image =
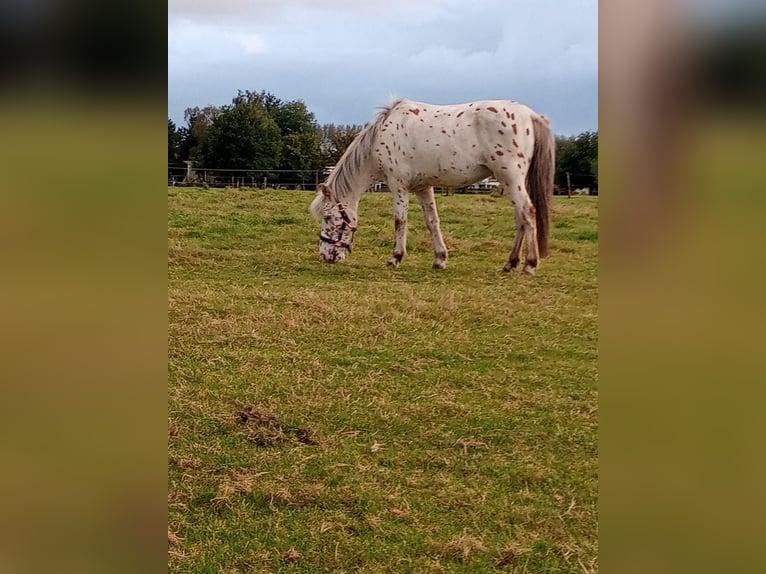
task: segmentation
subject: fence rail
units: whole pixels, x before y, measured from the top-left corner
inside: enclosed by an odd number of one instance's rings
[[[168,185],[195,185],[206,184],[212,187],[256,187],[263,188],[268,187],[290,189],[315,189],[319,182],[324,181],[323,170],[261,170],[189,168],[185,166],[176,166],[168,165]]]
[[[205,185],[210,187],[267,188],[301,190],[316,190],[318,184],[329,175],[329,170],[265,170],[192,168],[188,166],[168,165],[168,186],[196,186]],[[599,189],[593,174],[572,174],[570,180],[571,191],[575,194],[597,195]],[[488,193],[497,189],[497,184],[488,184],[484,181],[455,191],[465,193]],[[563,181],[557,181],[553,192],[558,195],[567,195],[570,189],[565,178]],[[370,191],[387,191],[386,185],[379,181],[370,187]],[[436,190],[444,192],[444,188]]]

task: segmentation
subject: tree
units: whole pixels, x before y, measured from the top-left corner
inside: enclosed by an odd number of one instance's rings
[[[296,99],[295,101],[285,102],[269,111],[270,114],[274,119],[278,125],[283,136],[287,136],[297,134],[316,134],[317,126],[314,114],[309,111],[304,102]]]
[[[270,101],[265,98],[266,108],[279,127],[282,139],[282,160],[280,164],[280,169],[298,172],[305,170],[316,170],[322,167],[320,151],[320,132],[313,113],[309,111],[304,102],[298,100],[286,102],[276,101]],[[308,174],[292,173],[285,176],[295,179],[306,180]]]
[[[245,103],[263,108],[269,115],[274,116],[274,112],[284,103],[274,95],[266,91],[256,92],[248,90],[238,90],[237,96],[234,97],[233,104],[241,103]]]
[[[596,190],[598,187],[598,156],[597,156],[591,160],[591,172],[594,178],[594,182]]]
[[[555,180],[558,186],[565,189],[567,184],[567,180],[566,173],[576,172],[576,154],[573,137],[556,136],[556,161]]]
[[[181,138],[181,134],[177,128],[175,123],[168,117],[168,164],[171,165],[176,164],[179,162]]]
[[[238,97],[233,100],[232,105],[224,106],[208,128],[201,149],[204,166],[210,168],[223,168],[261,170],[276,169],[280,162],[282,145],[279,128],[260,101]]]
[[[314,175],[302,171],[321,169],[320,140],[319,130],[314,116],[302,101],[282,101],[271,93],[239,90],[231,105],[216,110],[211,121],[205,122],[212,116],[197,109],[190,110],[197,133],[190,140],[200,141],[201,159],[206,167],[282,171],[281,177],[292,180],[313,181]]]
[[[203,108],[195,107],[186,109],[184,114],[186,126],[180,130],[180,134],[181,140],[179,152],[179,159],[184,160],[190,160],[198,164],[202,164],[202,148],[206,139],[208,131],[214,120],[221,112],[221,108],[216,106],[209,105]]]
[[[287,135],[282,138],[282,158],[281,169],[294,170],[285,174],[286,177],[303,182],[314,180],[314,175],[306,171],[313,170],[321,170],[322,166],[320,148],[319,133],[317,129],[312,133],[302,133]]]
[[[561,188],[565,188],[567,184],[567,173],[569,173],[572,187],[593,187],[597,185],[598,132],[588,131],[573,137],[566,137],[560,136],[556,137],[556,182]]]
[[[324,166],[328,166],[335,165],[350,144],[363,129],[365,126],[357,125],[341,125],[327,124],[322,126],[321,131],[321,158]]]

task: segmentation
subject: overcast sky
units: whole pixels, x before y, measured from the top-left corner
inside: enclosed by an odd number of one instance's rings
[[[181,126],[186,107],[229,104],[238,90],[267,91],[284,100],[302,99],[320,123],[365,124],[373,118],[377,107],[387,104],[394,97],[444,104],[486,99],[509,99],[519,101],[550,117],[556,134],[572,135],[597,128],[597,0],[168,0],[168,116]]]

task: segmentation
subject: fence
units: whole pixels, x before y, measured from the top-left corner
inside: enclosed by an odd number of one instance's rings
[[[320,170],[259,170],[194,168],[190,166],[168,165],[168,186],[195,186],[206,185],[212,187],[259,188],[315,190],[318,184],[325,180],[331,168]],[[568,181],[566,175],[558,174],[554,188],[554,195],[598,195],[597,179],[591,174],[569,173]],[[494,191],[499,185],[492,177],[470,186],[456,190],[448,190],[460,193],[486,193]],[[377,182],[371,186],[370,191],[389,191],[384,182]],[[442,192],[447,190],[437,189]]]
[[[563,173],[557,173],[554,185],[554,195],[598,195],[598,179],[592,174],[568,172]]]
[[[237,187],[291,189],[303,189],[314,190],[319,182],[323,181],[325,176],[321,170],[253,170],[231,169],[208,169],[200,168],[196,169],[190,166],[178,166],[168,165],[168,186],[194,186],[204,184],[213,187]]]

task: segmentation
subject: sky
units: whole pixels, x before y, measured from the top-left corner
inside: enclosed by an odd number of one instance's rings
[[[437,104],[451,104],[487,99],[508,99],[518,101],[549,117],[557,134],[573,135],[598,129],[598,67],[597,0],[168,0],[168,116],[182,126],[187,107],[229,104],[239,90],[266,91],[283,100],[303,100],[320,124],[364,124],[373,119],[378,109],[398,97]]]

